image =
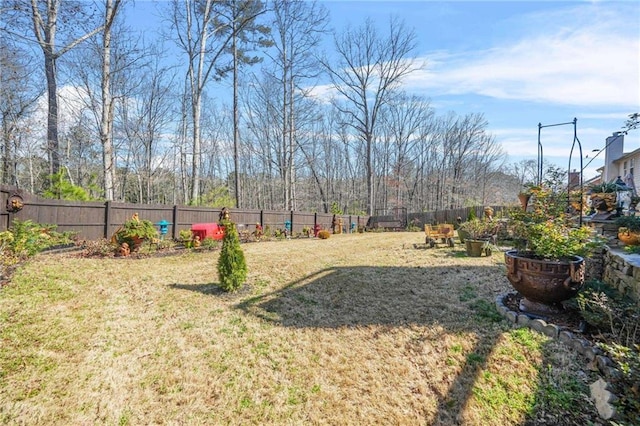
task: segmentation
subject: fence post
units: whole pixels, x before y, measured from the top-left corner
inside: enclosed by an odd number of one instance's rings
[[[111,228],[110,230],[111,224],[111,205],[112,201],[110,200],[105,203],[105,216],[104,235],[104,239],[108,239],[111,233]]]
[[[178,206],[174,204],[173,208],[172,217],[173,226],[172,231],[172,237],[175,241],[176,240],[178,235],[177,229],[178,223]]]
[[[264,218],[264,211],[262,210],[260,210],[260,224],[264,230],[265,227]]]
[[[290,232],[290,236],[293,236],[294,222],[294,212],[292,209],[290,212],[290,221],[291,225]]]

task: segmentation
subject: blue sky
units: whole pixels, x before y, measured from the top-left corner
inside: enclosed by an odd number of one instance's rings
[[[543,125],[570,122],[577,117],[577,135],[582,145],[584,155],[594,156],[593,149],[602,149],[607,136],[620,129],[629,114],[640,110],[640,6],[633,1],[620,2],[542,1],[532,2],[510,1],[331,1],[325,2],[332,16],[332,23],[338,30],[345,25],[358,25],[368,16],[384,24],[392,13],[403,18],[408,25],[414,28],[418,37],[417,56],[426,62],[426,67],[406,80],[405,90],[429,96],[439,115],[451,110],[459,114],[483,112],[489,123],[489,130],[509,155],[511,161],[537,158],[538,122]],[[573,125],[542,128],[541,138],[545,160],[567,168],[573,140]],[[625,143],[625,152],[640,148],[640,129],[628,134]],[[600,154],[585,170],[585,179],[595,175],[595,169],[602,164]],[[571,162],[572,168],[579,166],[580,158],[575,155]]]
[[[620,129],[629,114],[640,111],[640,6],[634,1],[426,1],[327,0],[321,2],[330,12],[330,26],[338,32],[348,25],[359,26],[368,16],[385,27],[391,15],[399,16],[417,35],[416,59],[426,66],[405,80],[404,90],[428,97],[439,116],[451,111],[458,114],[483,113],[489,122],[489,130],[509,155],[509,162],[537,158],[538,122],[544,125],[577,121],[577,133],[585,156],[594,157],[592,150],[603,148],[607,136]],[[546,162],[567,168],[573,140],[573,126],[543,128],[541,138]],[[626,136],[625,153],[640,148],[640,128]],[[585,180],[594,176],[604,154],[600,154],[584,171]],[[576,145],[571,165],[577,169],[580,163]],[[325,47],[330,49],[330,39]]]

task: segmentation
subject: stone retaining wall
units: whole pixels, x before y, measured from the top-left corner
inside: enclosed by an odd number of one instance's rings
[[[605,253],[604,266],[604,271],[602,281],[615,288],[623,294],[627,295],[640,304],[640,254],[628,254],[619,249],[610,249]]]
[[[593,270],[589,270],[589,260],[587,263],[586,279],[593,278],[599,279],[640,303],[640,254],[628,254],[623,251],[623,246],[618,239],[618,227],[613,220],[590,220],[585,223],[594,228],[597,234],[607,239],[607,248],[603,253],[597,254],[592,262]],[[597,276],[601,272],[600,278]],[[598,258],[602,259],[601,263]]]

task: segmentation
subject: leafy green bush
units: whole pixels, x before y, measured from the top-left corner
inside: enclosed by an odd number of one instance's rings
[[[576,302],[584,319],[602,335],[607,336],[609,340],[625,346],[631,347],[640,343],[640,308],[635,301],[622,294],[614,288],[601,281],[588,281],[576,298]]]
[[[609,182],[603,182],[589,186],[588,190],[593,193],[614,193],[617,191],[618,187],[615,182],[616,181],[613,181]]]
[[[225,231],[222,243],[222,247],[217,266],[219,282],[219,286],[226,291],[234,291],[241,287],[246,280],[247,274],[247,267],[245,258],[241,247],[237,230],[235,224],[229,221],[224,221],[220,223],[224,227]]]
[[[543,223],[529,225],[529,230],[527,238],[528,247],[533,253],[542,258],[555,260],[567,258],[573,255],[583,256],[589,253],[589,250],[597,244],[593,238],[593,230],[586,226],[576,228],[572,227],[561,221],[555,220],[550,220]]]
[[[625,246],[624,249],[625,252],[631,254],[640,254],[640,246],[636,245],[633,245],[629,246]]]
[[[459,233],[461,231],[467,235],[469,239],[483,239],[491,237],[497,233],[498,224],[495,222],[476,218],[467,221],[460,224],[458,229]]]
[[[630,231],[635,233],[636,232],[640,232],[640,216],[621,216],[615,219],[615,224],[620,228],[625,228]]]
[[[192,248],[193,246],[193,242],[194,236],[193,232],[189,229],[183,229],[179,231],[179,241],[182,242],[186,249],[187,248]]]
[[[527,211],[516,209],[509,211],[509,227],[515,239],[526,244],[526,250],[521,250],[521,255],[531,255],[537,258],[558,261],[575,255],[580,256],[586,256],[594,249],[603,245],[604,240],[594,234],[593,229],[587,226],[577,226],[575,218],[566,213],[567,205],[567,192],[559,192],[546,187],[540,187],[531,190],[533,195],[530,205]]]
[[[22,259],[31,256],[48,248],[64,244],[68,244],[73,242],[73,233],[60,233],[55,231],[57,225],[48,225],[38,224],[30,220],[22,221],[14,220],[11,227],[6,231],[0,232],[0,249],[3,257],[13,257],[17,259]]]

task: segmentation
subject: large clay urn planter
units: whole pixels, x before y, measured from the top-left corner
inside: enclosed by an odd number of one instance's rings
[[[640,245],[640,232],[634,232],[630,231],[626,228],[622,227],[623,228],[619,228],[618,238],[623,244],[628,245]]]
[[[507,268],[507,277],[512,286],[523,296],[520,306],[522,311],[542,314],[562,310],[561,302],[569,299],[575,296],[584,284],[585,267],[583,257],[573,255],[569,261],[550,261],[521,256],[519,250],[510,250],[505,253],[505,261]]]

